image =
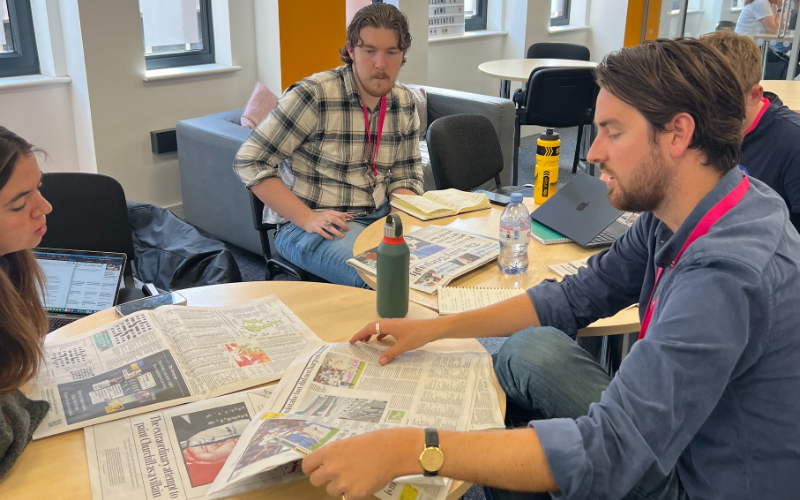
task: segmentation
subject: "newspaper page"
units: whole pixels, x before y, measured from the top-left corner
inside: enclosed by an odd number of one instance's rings
[[[337,343],[309,346],[287,370],[261,415],[257,416],[242,436],[209,492],[209,498],[215,498],[248,477],[303,457],[296,447],[312,451],[327,443],[377,429],[401,426],[429,427],[451,430],[502,428],[503,422],[491,373],[491,360],[488,353],[411,351],[400,356],[387,366],[380,366],[378,359],[387,346],[362,343]],[[397,485],[408,486],[421,498],[445,496],[451,482],[443,478],[411,477],[398,478]],[[396,493],[397,486],[388,485],[384,492]],[[488,385],[478,382],[487,377]],[[478,418],[472,414],[481,409]]]
[[[85,428],[86,446],[93,500],[138,500],[169,499],[192,500],[205,498],[207,492],[242,433],[253,417],[261,411],[271,395],[274,386],[193,403],[162,411],[152,412]],[[301,463],[296,460],[243,481],[226,493],[231,495],[303,478]]]
[[[404,238],[410,249],[409,285],[411,289],[430,294],[435,294],[440,287],[446,285],[454,279],[497,258],[499,254],[499,242],[495,239],[456,230],[445,227],[431,225],[415,230]],[[377,275],[377,247],[360,254],[346,262],[353,267],[373,275]]]
[[[34,434],[34,440],[75,429],[253,387],[278,379],[297,354],[310,344],[320,342],[319,338],[273,295],[239,305],[217,308],[198,308],[182,306],[164,306],[153,311],[138,312],[81,335],[62,340],[45,341],[45,361],[27,393],[30,398],[48,400],[52,407]]]

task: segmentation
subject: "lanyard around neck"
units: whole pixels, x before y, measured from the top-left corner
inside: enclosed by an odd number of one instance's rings
[[[380,141],[386,113],[386,97],[382,96],[380,103],[380,111],[378,128],[376,140],[376,145],[374,153],[373,152],[371,140],[370,125],[367,109],[362,100],[362,107],[364,115],[366,135],[367,135],[370,152],[373,162],[373,173],[376,178],[377,176],[377,168],[376,164],[380,146]]]
[[[729,211],[740,202],[750,185],[749,178],[745,175],[736,187],[714,206],[701,220],[694,229],[684,244],[671,264],[669,268],[674,268],[687,248],[696,240],[708,233],[711,227],[725,215]],[[654,297],[663,269],[660,266],[657,272],[655,283],[645,313],[638,339],[643,339],[647,332],[658,297]]]

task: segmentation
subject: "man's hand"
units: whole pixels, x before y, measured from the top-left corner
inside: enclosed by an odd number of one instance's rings
[[[303,472],[309,475],[311,483],[315,486],[325,486],[329,495],[340,498],[343,494],[347,500],[358,500],[373,494],[389,484],[394,478],[423,472],[417,457],[424,447],[424,430],[414,428],[403,428],[374,431],[358,436],[327,444],[303,459]]]
[[[359,341],[368,342],[373,335],[377,335],[377,340],[381,342],[386,336],[391,336],[396,339],[395,345],[386,350],[379,360],[381,365],[385,365],[403,353],[423,346],[428,343],[442,338],[446,331],[440,319],[424,320],[386,319],[377,322],[370,323],[352,337],[349,342],[353,344]],[[377,330],[376,324],[379,324],[380,334]]]
[[[354,217],[348,214],[331,210],[327,210],[319,212],[312,212],[312,214],[301,227],[309,234],[318,234],[327,240],[332,241],[334,237],[344,238],[344,234],[338,230],[348,231],[351,229],[347,226],[347,222],[353,220]]]

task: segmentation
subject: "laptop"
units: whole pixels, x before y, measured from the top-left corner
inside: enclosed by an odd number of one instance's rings
[[[51,332],[65,325],[84,317],[111,307],[115,304],[118,294],[127,258],[126,254],[62,249],[34,248],[33,253],[45,276],[45,286],[41,299],[50,321]]]
[[[532,219],[569,238],[584,247],[593,247],[610,245],[630,227],[616,220],[625,212],[615,209],[609,202],[607,196],[607,187],[602,180],[586,174],[580,173],[531,214]]]

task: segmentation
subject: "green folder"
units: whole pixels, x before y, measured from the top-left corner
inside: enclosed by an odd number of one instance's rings
[[[534,220],[531,220],[531,230],[530,232],[531,236],[541,243],[546,245],[562,243],[569,243],[573,241],[571,239],[541,224]]]

